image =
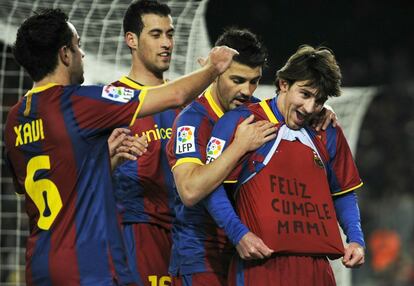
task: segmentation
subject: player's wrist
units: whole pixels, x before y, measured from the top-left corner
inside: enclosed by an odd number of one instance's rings
[[[211,80],[212,81],[221,74],[220,70],[221,71],[218,65],[219,64],[213,64],[215,63],[208,62],[203,68],[208,75],[208,76]]]
[[[241,140],[237,140],[237,139],[233,141],[228,148],[229,149],[233,150],[232,151],[238,159],[240,158],[248,152],[249,152],[249,146],[245,144],[245,142]]]
[[[232,242],[234,246],[235,246],[239,245],[245,235],[250,232],[248,228],[243,224],[239,226],[240,228],[238,232],[232,237],[230,239]]]

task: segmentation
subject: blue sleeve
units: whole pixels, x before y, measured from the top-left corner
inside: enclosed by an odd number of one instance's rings
[[[219,227],[223,228],[226,234],[232,243],[233,245],[237,245],[241,239],[249,230],[241,221],[234,209],[231,203],[223,186],[221,185],[215,191],[205,198],[202,202],[205,207],[213,218]]]
[[[358,206],[357,197],[354,191],[352,191],[340,196],[334,197],[334,202],[337,218],[347,238],[347,242],[355,242],[359,244],[365,248],[365,243],[363,234],[361,226],[360,214]]]
[[[208,196],[202,202],[219,227],[223,228],[233,245],[237,245],[241,239],[249,230],[241,221],[234,209],[223,186],[221,185],[213,192]],[[221,119],[216,122],[206,149],[207,163],[210,163],[219,157],[232,141],[234,133],[240,121],[249,116],[251,112],[245,108],[242,107],[226,113]]]

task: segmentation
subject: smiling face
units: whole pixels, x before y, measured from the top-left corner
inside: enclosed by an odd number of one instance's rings
[[[161,74],[169,68],[174,42],[173,41],[173,36],[174,30],[171,16],[161,16],[154,14],[144,14],[142,17],[143,29],[137,40],[137,54],[138,60],[142,62],[146,69],[156,74]]]
[[[257,87],[262,74],[262,70],[261,66],[253,68],[233,61],[228,70],[218,77],[214,83],[212,88],[213,96],[217,102],[225,112],[233,109],[245,103],[249,102],[253,94]]]
[[[314,88],[308,85],[308,81],[298,81],[290,85],[285,80],[280,80],[279,83],[280,89],[277,101],[277,106],[284,117],[286,125],[290,128],[296,130],[303,127],[317,114],[321,111],[326,100],[326,97],[316,98],[318,91]]]

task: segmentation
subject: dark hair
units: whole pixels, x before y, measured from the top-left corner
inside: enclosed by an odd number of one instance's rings
[[[135,1],[129,5],[128,9],[125,13],[123,21],[123,25],[124,33],[131,32],[139,36],[143,29],[142,15],[147,14],[153,14],[166,17],[170,15],[171,11],[168,5],[161,3],[157,1],[145,0],[141,0],[139,1]]]
[[[308,45],[301,45],[298,49],[288,60],[284,67],[277,71],[276,76],[276,87],[278,92],[280,90],[279,81],[284,80],[288,82],[289,86],[293,85],[297,81],[308,81],[307,85],[318,90],[317,100],[326,101],[328,96],[337,97],[341,95],[340,85],[342,76],[334,55],[330,49],[321,46],[316,48]]]
[[[264,45],[259,39],[257,35],[246,29],[241,29],[230,27],[231,28],[226,28],[224,32],[220,35],[215,44],[215,46],[220,46],[224,45],[237,50],[240,53],[233,58],[236,62],[246,65],[252,68],[265,65],[267,61],[267,51]]]
[[[13,54],[16,60],[29,74],[33,81],[38,81],[44,78],[45,76],[54,71],[58,64],[58,52],[61,47],[66,46],[71,47],[72,43],[73,33],[67,24],[68,16],[59,9],[45,9],[35,13],[36,14],[28,18],[22,23],[17,32],[16,40],[12,48]]]

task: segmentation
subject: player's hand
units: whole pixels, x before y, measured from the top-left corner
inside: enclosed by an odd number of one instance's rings
[[[117,128],[113,130],[109,138],[108,139],[108,145],[110,157],[112,157],[115,155],[116,149],[122,142],[126,136],[127,135],[130,133],[130,130],[126,128]]]
[[[274,251],[265,245],[263,241],[252,232],[247,232],[242,238],[237,245],[236,249],[238,253],[241,258],[246,260],[257,259],[261,259],[269,257]]]
[[[343,265],[348,268],[356,268],[361,266],[365,261],[365,252],[363,247],[357,243],[353,242],[350,242],[345,248],[345,252],[344,256],[342,260]]]
[[[232,61],[234,55],[236,55],[239,53],[237,51],[233,49],[226,46],[219,46],[217,47],[213,47],[210,52],[208,58],[206,59],[198,58],[198,62],[201,66],[205,66],[210,65],[219,73],[217,74],[222,74],[230,65]]]
[[[116,148],[114,156],[117,156],[122,158],[125,160],[136,160],[138,156],[142,156],[147,150],[148,145],[146,136],[144,134],[140,137],[126,135],[119,146]]]
[[[337,126],[338,120],[337,116],[332,107],[328,105],[325,104],[321,112],[312,119],[312,124],[311,122],[312,127],[316,129],[316,131],[324,130],[328,127],[331,122],[334,127],[336,127]]]
[[[265,143],[275,138],[276,136],[276,132],[278,129],[274,124],[266,120],[263,120],[254,122],[254,115],[251,115],[243,121],[237,128],[235,135],[234,141],[237,146],[247,152],[255,150],[261,146]]]
[[[109,151],[111,159],[111,165],[112,169],[113,169],[124,161],[127,160],[136,160],[138,156],[143,155],[147,150],[148,145],[147,141],[146,136],[137,137],[129,135],[131,130],[124,128],[116,128],[112,133],[108,139],[108,143]]]

